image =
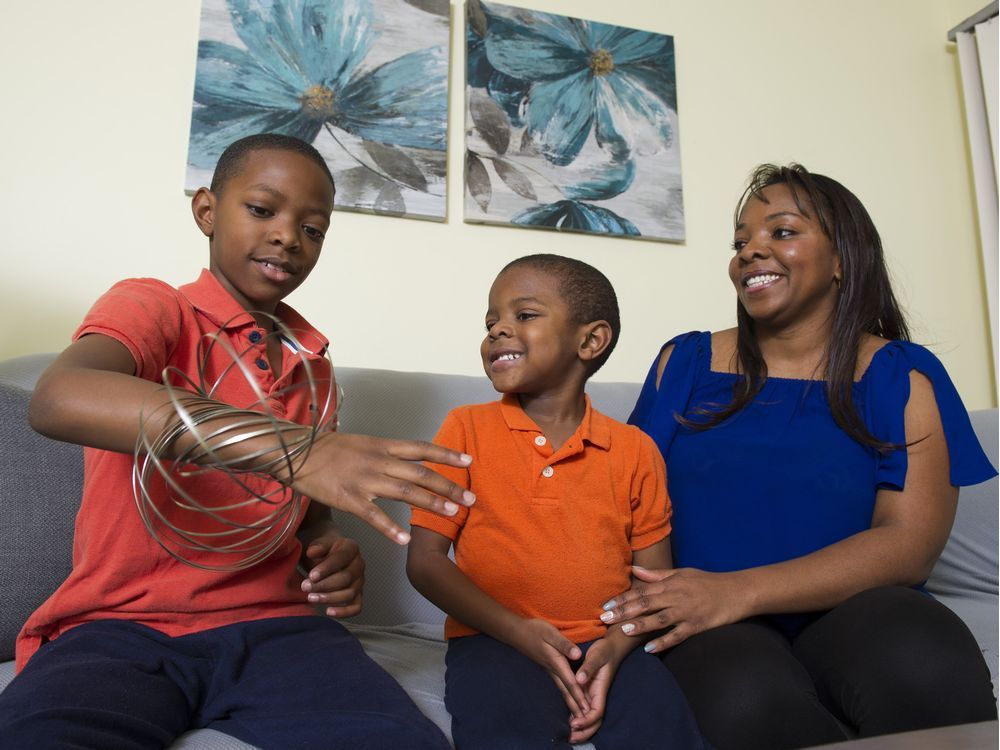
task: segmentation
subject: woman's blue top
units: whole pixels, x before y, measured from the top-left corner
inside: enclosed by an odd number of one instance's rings
[[[669,493],[674,508],[671,542],[676,566],[723,572],[765,565],[805,555],[869,528],[879,488],[902,490],[907,472],[907,451],[902,448],[883,454],[852,439],[833,420],[824,382],[769,377],[754,402],[715,427],[696,431],[678,424],[675,414],[698,420],[691,409],[730,404],[736,375],[711,371],[711,333],[693,332],[676,337],[666,345],[674,345],[658,390],[656,384],[657,361],[653,363],[629,421],[653,437],[666,461]],[[983,482],[997,473],[983,452],[958,393],[939,360],[923,347],[903,341],[891,341],[876,353],[863,377],[852,386],[855,405],[868,430],[878,439],[897,445],[905,444],[904,409],[910,395],[909,371],[916,369],[931,381],[949,451],[951,484],[958,486]]]

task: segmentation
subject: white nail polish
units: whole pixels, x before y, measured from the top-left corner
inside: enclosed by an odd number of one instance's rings
[[[600,620],[605,623],[608,623],[612,621],[615,615],[611,612],[605,612],[600,615]]]
[[[622,632],[628,635],[632,634],[635,630],[636,626],[632,623],[628,623],[621,626]]]

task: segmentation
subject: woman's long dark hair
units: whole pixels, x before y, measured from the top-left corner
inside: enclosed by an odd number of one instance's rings
[[[858,198],[837,181],[823,175],[811,173],[800,165],[794,163],[787,166],[764,164],[755,169],[735,211],[734,226],[749,200],[754,199],[767,203],[762,191],[769,186],[780,184],[788,187],[799,211],[806,216],[813,215],[839,255],[843,275],[826,349],[824,378],[832,414],[838,426],[856,441],[885,452],[900,446],[879,440],[867,429],[855,406],[852,391],[860,344],[866,333],[892,340],[910,340],[908,327],[891,288],[880,237],[868,213]],[[694,413],[708,418],[696,420],[680,418],[681,422],[691,427],[704,429],[718,424],[747,406],[759,393],[767,378],[767,366],[762,356],[755,333],[755,323],[739,301],[737,307],[737,328],[736,372],[741,375],[735,384],[732,402],[718,409],[697,409]]]

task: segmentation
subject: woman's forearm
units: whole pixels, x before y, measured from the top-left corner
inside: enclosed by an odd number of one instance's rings
[[[920,543],[904,528],[886,526],[868,529],[803,557],[729,574],[739,581],[745,613],[742,618],[764,614],[817,611],[832,608],[861,591],[884,585],[914,585],[926,579],[940,551],[936,544]]]

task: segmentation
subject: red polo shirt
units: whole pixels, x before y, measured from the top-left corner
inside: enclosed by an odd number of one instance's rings
[[[629,588],[632,553],[662,540],[669,532],[670,502],[667,494],[664,463],[653,441],[637,428],[616,421],[592,409],[588,397],[585,415],[574,435],[555,452],[535,422],[521,408],[515,396],[507,394],[499,402],[461,407],[449,413],[434,442],[474,456],[470,468],[434,466],[441,474],[476,493],[476,503],[448,518],[415,508],[410,523],[436,531],[454,541],[456,565],[484,591],[508,609],[524,617],[543,619],[557,627],[566,637],[578,643],[601,637],[607,629],[598,616],[602,603]],[[478,632],[449,616],[444,627],[448,639]]]
[[[28,620],[18,637],[16,657],[19,670],[42,643],[77,625],[99,619],[127,619],[175,636],[249,620],[314,613],[300,588],[302,578],[296,569],[302,545],[290,534],[269,558],[246,570],[234,572],[208,572],[176,560],[154,540],[140,518],[132,492],[133,456],[85,447],[83,496],[75,527],[73,569],[67,580]],[[302,344],[302,351],[294,351],[291,341],[283,346],[282,374],[276,380],[267,360],[265,333],[206,269],[196,282],[176,289],[155,279],[130,279],[114,285],[91,309],[73,339],[95,333],[112,337],[127,347],[136,363],[136,376],[161,383],[164,369],[171,366],[197,382],[200,363],[205,360],[205,381],[215,384],[214,398],[238,407],[252,407],[257,399],[238,367],[232,369],[230,356],[219,343],[207,348],[208,337],[218,335],[232,345],[267,398],[267,404],[277,417],[307,423],[311,407],[308,388],[285,388],[304,379],[303,358],[307,358],[321,381],[321,398],[333,377],[323,355],[329,342],[289,306],[280,303],[276,314]],[[210,472],[196,479],[188,490],[197,498],[234,498],[237,493],[229,479]],[[252,503],[240,520],[252,521],[274,510],[264,503]],[[188,551],[185,555],[210,564],[232,562],[232,557]],[[251,476],[256,491],[263,494],[277,487],[276,483]],[[185,529],[205,522],[204,516],[177,519]],[[188,387],[179,373],[169,375],[173,385]]]

